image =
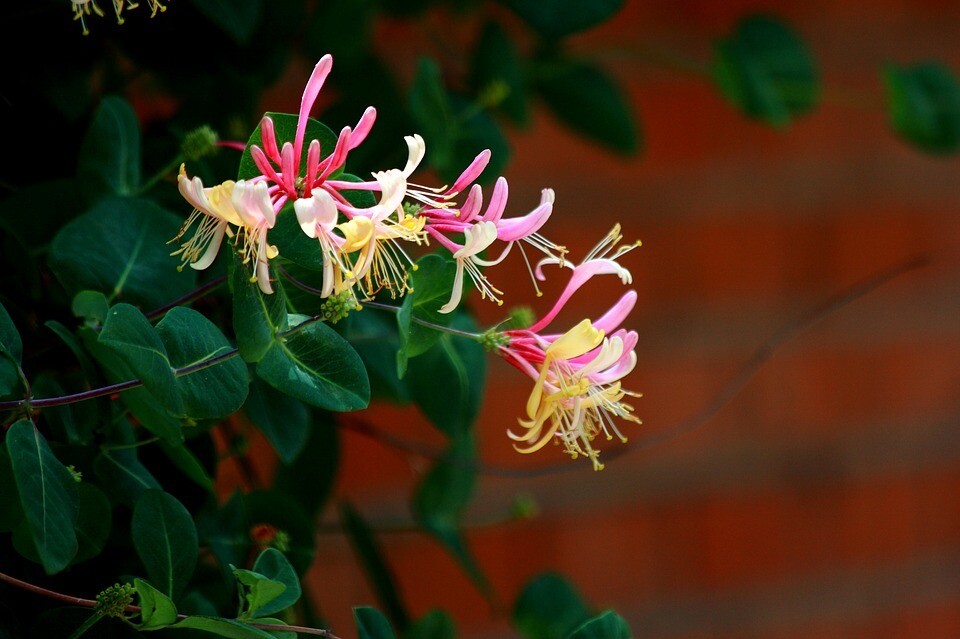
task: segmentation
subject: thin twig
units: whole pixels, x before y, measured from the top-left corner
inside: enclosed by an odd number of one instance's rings
[[[204,296],[209,292],[218,287],[226,281],[226,276],[222,275],[206,283],[175,300],[150,312],[145,315],[147,319],[151,320],[162,315],[173,308],[180,305],[197,299]]]

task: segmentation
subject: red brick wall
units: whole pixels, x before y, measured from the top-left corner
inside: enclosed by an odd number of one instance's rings
[[[569,576],[598,607],[614,607],[629,620],[637,637],[960,637],[960,216],[959,161],[921,156],[894,138],[885,125],[878,67],[885,62],[939,58],[960,70],[960,5],[951,2],[817,1],[783,3],[703,1],[630,3],[615,22],[573,41],[575,50],[599,57],[623,83],[643,118],[647,149],[638,160],[620,161],[570,136],[540,111],[532,129],[514,135],[515,159],[509,169],[513,211],[534,205],[541,186],[555,186],[558,206],[548,234],[580,255],[617,220],[645,246],[627,259],[641,300],[630,321],[640,332],[639,363],[629,385],[646,394],[636,405],[647,432],[668,428],[703,405],[770,334],[835,292],[916,254],[929,254],[932,265],[903,276],[819,323],[786,345],[719,414],[686,438],[612,461],[601,474],[582,464],[574,472],[532,480],[484,478],[468,520],[482,521],[505,510],[516,493],[533,494],[543,511],[534,521],[476,530],[469,537],[500,598],[509,605],[524,582],[540,570],[556,569]],[[670,47],[706,59],[711,39],[726,32],[743,11],[767,8],[787,17],[811,45],[823,69],[829,96],[857,95],[858,107],[831,101],[785,132],[744,121],[701,79],[665,72],[643,60],[641,43]],[[511,635],[503,611],[491,611],[444,552],[423,536],[392,533],[381,538],[415,614],[437,605],[452,612],[465,636]],[[405,522],[408,489],[427,463],[346,432],[345,473],[337,490],[375,523]],[[321,608],[340,635],[351,636],[350,605],[374,601],[344,538],[324,534],[311,580]],[[536,458],[516,456],[504,434],[523,407],[529,384],[509,367],[495,360],[479,425],[485,461],[533,465],[563,458],[552,446]],[[378,407],[370,418],[402,435],[438,441],[414,410]],[[496,275],[516,300],[529,299],[518,262]],[[583,296],[569,320],[598,313]],[[594,298],[612,303],[617,287],[604,284]],[[499,320],[497,308],[480,306],[484,320]]]

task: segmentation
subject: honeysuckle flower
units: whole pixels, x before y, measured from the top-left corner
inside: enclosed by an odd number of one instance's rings
[[[72,6],[74,13],[74,20],[80,20],[84,35],[88,35],[89,31],[85,22],[85,17],[92,14],[102,17],[105,15],[102,9],[97,5],[97,0],[71,0]],[[139,5],[131,0],[109,0],[113,6],[118,25],[123,24],[124,20],[122,13],[125,9],[136,9]],[[158,0],[147,0],[151,10],[151,17],[154,17],[158,11],[165,11],[166,7]]]
[[[618,329],[636,303],[637,293],[629,291],[601,317],[594,321],[585,319],[562,334],[545,334],[545,330],[575,292],[595,275],[614,274],[625,283],[632,281],[629,271],[615,261],[629,249],[614,248],[620,236],[616,227],[590,254],[589,259],[574,267],[570,280],[551,310],[529,328],[505,331],[497,348],[502,357],[536,382],[526,405],[526,417],[519,420],[520,432],[507,431],[517,451],[526,454],[536,452],[552,441],[559,443],[574,459],[582,455],[590,458],[595,469],[602,469],[598,451],[590,443],[602,432],[609,440],[615,436],[627,441],[615,424],[614,417],[640,424],[633,414],[633,408],[623,397],[640,395],[622,388],[621,381],[636,365],[637,332]]]
[[[180,268],[187,264],[199,271],[210,266],[218,254],[224,235],[235,237],[244,264],[254,263],[254,273],[250,282],[256,281],[263,292],[268,294],[273,292],[269,277],[268,261],[278,254],[277,247],[267,244],[267,233],[274,225],[276,217],[266,184],[246,181],[227,181],[213,187],[206,188],[199,177],[189,178],[182,166],[177,182],[181,193],[195,209],[172,242],[179,240],[196,222],[197,226],[192,237],[171,255],[180,255],[182,262]]]

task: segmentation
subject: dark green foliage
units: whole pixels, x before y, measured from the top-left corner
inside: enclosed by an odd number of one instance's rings
[[[589,609],[573,585],[556,573],[546,573],[537,577],[526,585],[515,603],[512,616],[514,625],[526,639],[566,639],[572,631],[586,622],[591,616]]]
[[[883,79],[886,85],[889,119],[894,130],[906,141],[923,151],[939,155],[954,153],[960,148],[960,85],[954,72],[939,63],[926,63],[907,67],[889,65],[883,69]]]

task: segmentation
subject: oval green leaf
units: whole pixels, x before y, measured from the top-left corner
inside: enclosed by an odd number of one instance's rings
[[[161,591],[172,599],[176,599],[193,575],[198,553],[198,538],[192,516],[176,498],[161,490],[150,489],[143,492],[134,508],[131,530],[132,541],[152,583],[157,584]]]

